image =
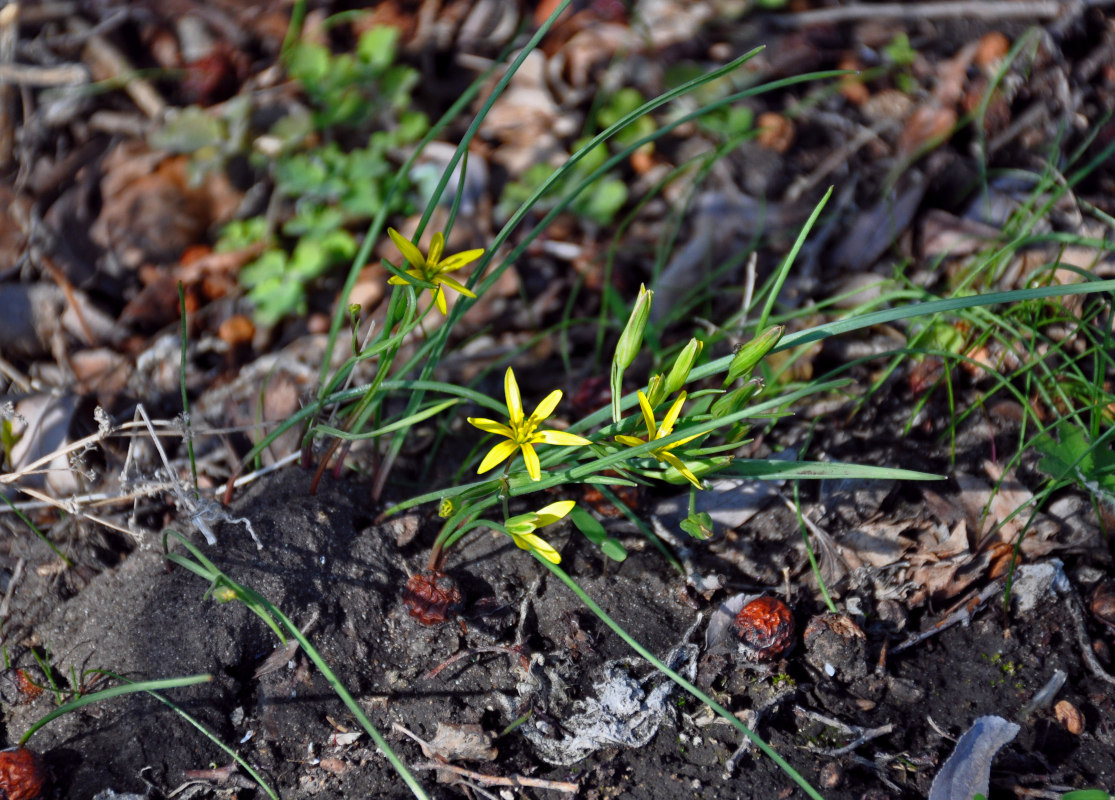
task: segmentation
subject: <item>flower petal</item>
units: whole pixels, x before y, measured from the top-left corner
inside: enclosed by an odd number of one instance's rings
[[[510,424],[513,429],[517,429],[523,424],[523,413],[520,393],[512,368],[508,367],[505,376],[505,396],[509,412],[509,418]]]
[[[633,447],[647,443],[642,439],[636,437],[624,435],[616,435],[615,440],[620,443],[632,447]]]
[[[473,249],[452,255],[438,264],[438,269],[441,273],[454,271],[463,267],[479,258],[485,252],[484,249]]]
[[[404,277],[392,275],[389,279],[389,283],[397,285],[414,285]],[[423,275],[418,269],[405,270],[405,274],[420,281],[424,279]]]
[[[677,419],[687,396],[686,392],[681,391],[678,396],[668,411],[658,432],[657,438],[661,438],[670,434]]]
[[[528,443],[521,445],[524,460],[528,473],[533,481],[539,481],[541,477],[540,463],[536,452],[531,445]]]
[[[434,302],[439,311],[444,315],[447,315],[447,306],[446,295],[443,289],[439,286],[437,289],[433,290],[433,296]]]
[[[554,445],[569,446],[581,446],[591,444],[591,441],[580,436],[563,431],[549,430],[543,430],[535,432],[531,437],[531,444],[537,444],[541,443]]]
[[[508,519],[504,524],[504,528],[513,535],[520,535],[532,532],[538,525],[538,514],[531,512],[524,514],[515,516]]]
[[[426,265],[426,261],[421,252],[413,243],[403,237],[399,232],[392,228],[388,228],[388,234],[392,241],[410,264],[417,269],[423,269]]]
[[[444,250],[445,240],[444,234],[439,231],[433,235],[427,261],[428,266],[432,268],[436,268]]]
[[[514,435],[512,430],[504,424],[485,418],[477,418],[469,417],[466,421],[485,432],[513,438]]]
[[[522,549],[532,552],[552,563],[556,564],[560,562],[560,556],[556,550],[547,542],[536,534],[530,533],[531,534],[519,535],[511,534],[516,545]]]
[[[476,298],[475,294],[465,286],[453,279],[443,275],[439,275],[434,278],[435,283],[447,286],[464,295],[469,297]]]
[[[536,528],[540,528],[554,523],[562,519],[569,514],[577,502],[570,500],[565,500],[550,504],[536,512],[537,519]]]
[[[648,399],[641,389],[638,393],[638,398],[649,440],[656,438],[656,430],[653,412]]]
[[[675,455],[666,451],[662,451],[655,454],[657,458],[659,458],[672,466],[688,480],[698,488],[703,490],[704,487],[691,470]]]
[[[551,415],[562,397],[562,390],[554,390],[541,401],[531,416],[531,419],[535,425],[539,424]]]
[[[476,474],[482,474],[492,469],[514,454],[516,446],[512,440],[506,440],[498,443],[490,450],[481,463]]]

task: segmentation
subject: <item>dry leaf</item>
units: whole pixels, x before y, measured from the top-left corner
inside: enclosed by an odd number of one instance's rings
[[[427,745],[422,747],[424,754],[430,758],[438,757],[451,761],[456,760],[491,761],[495,759],[498,751],[492,744],[492,736],[476,724],[459,724],[438,722],[436,735]]]

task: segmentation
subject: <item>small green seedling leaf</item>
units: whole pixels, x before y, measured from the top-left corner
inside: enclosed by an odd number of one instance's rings
[[[570,519],[582,534],[600,548],[604,555],[613,561],[620,562],[626,559],[627,553],[622,544],[617,540],[608,536],[606,531],[599,521],[588,511],[578,506],[570,513]]]
[[[693,513],[692,511],[688,517],[680,522],[680,527],[693,538],[699,540],[706,540],[710,538],[714,531],[712,518],[709,513],[705,512]]]
[[[1070,480],[1086,487],[1099,495],[1109,498],[1115,497],[1115,455],[1108,444],[1101,442],[1090,442],[1082,429],[1064,420],[1056,427],[1057,439],[1048,433],[1035,438],[1032,446],[1046,457],[1039,461],[1038,468],[1056,481]]]

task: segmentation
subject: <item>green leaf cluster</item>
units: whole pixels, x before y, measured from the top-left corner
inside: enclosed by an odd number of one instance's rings
[[[274,122],[267,133],[268,149],[248,153],[250,164],[271,177],[275,194],[289,202],[293,212],[276,233],[265,216],[232,222],[222,232],[216,248],[226,252],[266,241],[264,252],[242,270],[238,278],[254,308],[257,323],[271,326],[289,315],[307,313],[307,287],[337,265],[352,259],[359,245],[349,228],[373,218],[388,201],[388,188],[396,172],[392,154],[424,137],[430,125],[425,114],[410,109],[411,91],[419,77],[417,70],[395,63],[398,31],[384,26],[361,33],[353,53],[334,53],[322,43],[296,42],[285,59],[288,72],[302,87],[313,109],[296,108]],[[210,148],[219,131],[190,116],[176,134],[176,141],[193,141]],[[390,202],[389,213],[408,212],[411,204],[405,191],[396,194]],[[365,145],[353,147],[345,141],[369,129]]]
[[[1038,468],[1058,483],[1069,482],[1082,485],[1109,503],[1115,503],[1115,455],[1110,446],[1110,435],[1091,442],[1083,429],[1067,420],[1063,420],[1056,427],[1056,438],[1048,432],[1036,437],[1033,443],[1034,448],[1045,456],[1038,462]]]
[[[410,106],[410,93],[419,80],[417,71],[404,65],[395,64],[398,31],[390,27],[377,27],[360,34],[354,53],[333,54],[325,44],[301,41],[292,48],[286,63],[289,74],[302,85],[307,95],[315,104],[314,120],[316,129],[326,130],[344,126],[359,127],[380,119],[386,114],[402,111]]]

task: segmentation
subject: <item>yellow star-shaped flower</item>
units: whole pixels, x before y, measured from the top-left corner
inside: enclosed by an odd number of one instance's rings
[[[508,368],[505,375],[505,395],[510,417],[507,425],[489,419],[468,417],[468,422],[486,432],[507,437],[507,441],[501,441],[492,448],[482,461],[477,472],[481,474],[492,469],[514,454],[517,449],[521,449],[526,468],[532,480],[537,481],[541,478],[540,462],[533,445],[544,444],[575,446],[590,444],[588,439],[565,432],[553,430],[537,430],[538,426],[552,414],[562,396],[561,390],[554,390],[543,400],[529,417],[524,417],[520,393],[512,369]]]
[[[575,501],[559,501],[543,508],[536,512],[524,514],[508,519],[504,527],[519,548],[535,553],[554,564],[560,563],[560,554],[544,539],[532,531],[553,524],[568,515],[575,505]]]
[[[424,257],[416,245],[406,239],[393,228],[388,228],[388,234],[392,241],[412,267],[405,271],[407,275],[422,281],[435,284],[437,288],[432,291],[434,302],[439,311],[444,314],[448,313],[444,288],[448,287],[473,299],[477,296],[462,284],[444,274],[460,269],[478,258],[484,253],[484,249],[474,249],[455,254],[442,260],[445,242],[443,232],[434,233],[428,256]],[[392,276],[388,282],[395,285],[404,285],[410,282],[400,276]]]
[[[633,436],[619,435],[615,437],[618,442],[633,447],[663,438],[671,434],[687,395],[684,391],[680,393],[668,411],[660,427],[656,427],[653,410],[646,395],[640,390],[637,394],[648,436],[646,440]],[[704,489],[699,480],[689,468],[674,454],[669,451],[694,439],[702,434],[698,434],[661,447],[650,449],[649,454],[657,460],[668,464],[674,468],[699,489]]]

